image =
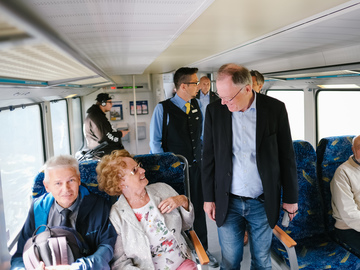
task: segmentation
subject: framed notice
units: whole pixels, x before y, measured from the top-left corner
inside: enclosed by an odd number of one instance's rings
[[[123,120],[123,108],[122,101],[112,101],[113,105],[110,111],[110,120],[113,121],[118,121]]]
[[[137,115],[143,115],[148,114],[148,101],[146,100],[142,101],[136,101],[136,108],[134,107],[134,102],[132,101],[129,102],[130,106],[130,115],[134,115],[134,110],[136,109],[136,111]]]

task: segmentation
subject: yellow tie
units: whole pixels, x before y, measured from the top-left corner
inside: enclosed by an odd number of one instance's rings
[[[186,110],[186,114],[189,114],[190,110],[190,103],[188,102],[186,103],[185,104]]]

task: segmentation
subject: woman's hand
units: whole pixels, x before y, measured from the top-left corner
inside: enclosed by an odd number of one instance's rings
[[[185,210],[189,211],[189,203],[187,197],[184,195],[177,195],[179,196],[170,197],[162,201],[158,206],[159,209],[162,214],[166,213],[170,213],[173,210],[180,206],[182,206]]]

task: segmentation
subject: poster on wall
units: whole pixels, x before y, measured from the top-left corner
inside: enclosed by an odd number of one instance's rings
[[[110,111],[110,120],[113,121],[118,121],[123,120],[123,112],[122,101],[112,101],[113,105]]]
[[[137,115],[143,115],[148,114],[148,101],[146,100],[142,101],[136,101],[136,109]],[[134,115],[134,102],[132,101],[129,102],[130,106],[130,115]]]

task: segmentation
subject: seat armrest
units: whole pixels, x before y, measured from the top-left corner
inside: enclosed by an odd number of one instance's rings
[[[297,243],[286,233],[277,225],[276,224],[273,230],[274,235],[284,244],[289,248],[290,248],[297,245]]]
[[[190,243],[188,243],[189,246],[192,251],[195,250],[201,265],[204,265],[209,263],[209,259],[207,254],[196,234],[194,230],[189,230],[188,233],[185,233],[185,239],[189,236],[190,240],[191,239]]]
[[[292,238],[279,227],[276,224],[273,230],[273,233],[279,240],[282,243],[286,250],[288,254],[289,261],[290,267],[291,270],[297,270],[299,269],[296,252],[295,251],[295,247],[297,244]]]

